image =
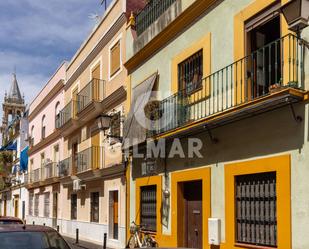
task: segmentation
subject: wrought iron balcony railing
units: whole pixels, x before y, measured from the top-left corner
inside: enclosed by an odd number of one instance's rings
[[[48,179],[55,177],[58,177],[58,163],[52,162],[48,162],[50,163],[46,163],[43,168],[43,176],[45,180]]]
[[[153,124],[148,135],[152,136],[160,134],[199,120],[249,102],[270,94],[288,86],[303,89],[304,87],[304,42],[300,39],[290,34],[268,44],[245,57],[209,75],[200,81],[186,82],[186,88],[162,100],[150,113],[151,117],[156,117],[156,120]]]
[[[101,167],[103,151],[103,147],[95,146],[93,146],[89,148],[78,153],[77,156],[77,173],[81,173],[90,170],[98,169]]]
[[[166,11],[176,0],[151,0],[136,16],[135,18],[136,22],[136,29],[137,35],[140,35]]]
[[[69,157],[63,160],[58,163],[58,171],[59,177],[66,177],[71,175],[72,173],[72,157]]]
[[[71,120],[71,119],[76,117],[77,109],[78,105],[78,101],[72,100],[56,115],[56,121],[55,119],[56,127],[57,129],[61,128],[64,125]]]
[[[41,168],[40,168],[33,170],[31,173],[31,182],[33,183],[41,181],[42,177],[42,175]]]
[[[93,79],[77,94],[78,103],[77,107],[78,109],[77,111],[78,113],[85,109],[88,105],[94,102],[98,102],[104,98],[104,81],[99,79]]]
[[[30,183],[31,183],[30,174],[29,173],[25,173],[24,176],[24,184],[26,185]]]

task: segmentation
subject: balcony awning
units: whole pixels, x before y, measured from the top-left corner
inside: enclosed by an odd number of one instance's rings
[[[157,78],[157,72],[148,78],[143,82],[134,88],[132,93],[132,97],[130,110],[124,124],[123,137],[123,149],[128,149],[133,146],[141,143],[146,140],[146,128],[142,124],[142,122],[145,122],[144,111],[140,112],[141,108],[144,108],[147,103],[149,102],[155,82]]]

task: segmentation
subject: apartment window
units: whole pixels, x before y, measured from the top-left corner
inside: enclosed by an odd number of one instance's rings
[[[45,120],[46,118],[44,114],[42,118],[41,134],[41,138],[44,139],[45,139],[46,135],[46,126],[45,122],[47,122]]]
[[[91,222],[99,222],[99,192],[94,192],[92,193],[91,194]]]
[[[52,160],[56,163],[59,163],[60,159],[59,150],[59,145],[58,144],[54,146],[54,160]]]
[[[121,135],[121,113],[119,112],[115,114],[114,114],[111,119],[111,122],[110,135],[112,139],[111,143],[115,143],[118,137],[119,139]]]
[[[32,126],[31,129],[31,131],[29,143],[29,144],[31,148],[34,144],[34,126]]]
[[[29,215],[31,215],[32,217],[33,213],[33,204],[34,194],[33,193],[29,193]]]
[[[72,194],[71,197],[71,220],[76,220],[77,218],[77,194]]]
[[[43,167],[45,163],[45,155],[43,152],[41,155],[41,167]]]
[[[236,176],[235,180],[236,182],[236,239],[237,243],[250,244],[261,246],[269,246],[273,247],[277,246],[277,216],[276,212],[277,208],[276,187],[276,172],[271,172],[269,173],[263,173],[246,175]]]
[[[120,53],[120,40],[111,48],[110,53],[110,76],[112,76],[119,71],[121,66]]]
[[[44,217],[49,217],[50,213],[50,193],[48,192],[49,193],[45,193],[44,196]]]
[[[145,229],[152,231],[156,231],[157,219],[157,214],[156,197],[157,189],[156,185],[151,185],[153,186],[147,186],[141,187],[141,224],[145,225]]]
[[[84,141],[88,139],[89,135],[89,130],[87,126],[86,126],[82,128],[81,131],[81,141]]]
[[[203,50],[201,50],[194,54],[178,65],[178,80],[179,88],[180,90],[184,90],[187,94],[193,93],[194,91],[198,90],[202,87],[203,67]]]
[[[34,216],[39,216],[39,194],[36,194],[34,200]]]

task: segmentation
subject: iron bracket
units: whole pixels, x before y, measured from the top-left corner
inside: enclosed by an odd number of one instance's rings
[[[214,137],[211,131],[207,125],[204,125],[204,130],[205,128],[207,132],[211,141],[213,144],[216,144],[220,141],[218,139]]]
[[[292,103],[290,103],[290,107],[291,109],[292,115],[294,119],[297,123],[301,123],[303,120],[303,118],[299,115],[296,114],[295,111],[294,107]]]

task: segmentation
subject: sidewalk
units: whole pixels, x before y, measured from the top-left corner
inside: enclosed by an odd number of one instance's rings
[[[73,249],[102,249],[103,247],[103,245],[100,245],[86,241],[81,240],[80,239],[78,244],[74,243],[76,242],[75,238],[71,238],[66,236],[63,236],[63,237],[68,243],[72,248]],[[109,249],[111,248],[106,248]]]

